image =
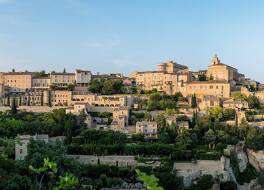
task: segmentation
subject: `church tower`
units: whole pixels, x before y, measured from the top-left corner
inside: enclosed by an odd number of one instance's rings
[[[215,54],[211,62],[211,65],[216,65],[220,64],[220,60],[217,55],[218,54]]]

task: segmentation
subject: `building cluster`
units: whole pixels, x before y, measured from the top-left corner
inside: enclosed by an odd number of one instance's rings
[[[129,125],[130,109],[138,106],[137,101],[145,97],[133,94],[121,94],[107,95],[93,94],[88,91],[88,87],[93,80],[109,79],[113,80],[117,79],[123,82],[124,87],[136,87],[138,93],[156,90],[161,93],[172,95],[179,92],[185,97],[196,96],[199,110],[204,110],[221,105],[224,108],[232,108],[238,110],[248,109],[250,105],[245,101],[232,99],[230,94],[234,91],[240,91],[247,96],[253,95],[259,98],[262,103],[264,103],[264,91],[260,90],[264,87],[255,81],[248,79],[236,69],[228,65],[222,63],[216,54],[206,70],[192,71],[186,66],[170,61],[159,64],[156,71],[133,72],[129,77],[125,77],[121,74],[94,74],[90,71],[77,69],[74,73],[62,72],[50,72],[48,75],[43,72],[17,72],[13,71],[0,73],[0,106],[10,106],[12,101],[15,100],[17,106],[25,107],[26,106],[47,106],[52,107],[61,106],[65,107],[67,113],[79,114],[84,111],[87,116],[89,112],[110,112],[114,115],[112,122],[107,118],[87,117],[86,121],[88,126],[99,126],[103,128],[106,125],[110,125],[112,130],[118,130],[123,129]],[[157,125],[149,121],[141,121],[136,123],[135,132],[142,133],[151,138],[157,136]],[[188,121],[183,120],[177,116],[170,116],[166,121],[168,125],[173,123],[178,127],[188,128]],[[253,92],[249,89],[252,87],[257,91]]]
[[[219,58],[215,55],[212,60],[207,70],[203,70],[196,72],[190,71],[188,67],[184,66],[172,61],[160,64],[157,71],[135,72],[131,74],[131,77],[135,78],[137,86],[146,91],[155,89],[159,92],[162,92],[168,94],[174,94],[177,92],[181,92],[185,96],[196,94],[198,96],[214,96],[224,98],[229,98],[232,90],[235,90],[240,87],[242,83],[245,79],[244,75],[239,73],[236,69],[220,62]]]

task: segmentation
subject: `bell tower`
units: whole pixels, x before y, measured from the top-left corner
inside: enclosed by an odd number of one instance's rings
[[[217,55],[218,54],[215,54],[211,62],[211,65],[216,65],[220,64],[220,60]]]

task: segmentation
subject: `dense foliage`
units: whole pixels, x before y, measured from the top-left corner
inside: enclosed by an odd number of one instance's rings
[[[159,179],[157,184],[165,189],[183,189],[183,184],[182,179],[177,177],[171,173],[171,162],[182,160],[209,159],[214,160],[219,159],[227,145],[234,145],[242,140],[246,142],[246,146],[254,150],[263,150],[264,144],[264,129],[250,127],[246,122],[242,122],[239,127],[233,127],[224,125],[219,122],[224,119],[233,118],[233,110],[213,110],[209,116],[199,116],[194,112],[193,118],[190,122],[190,129],[178,128],[174,124],[167,126],[164,116],[175,111],[168,109],[162,114],[157,116],[156,120],[158,124],[158,139],[151,142],[147,140],[141,134],[130,136],[118,132],[87,129],[84,124],[82,115],[76,116],[70,114],[66,114],[65,110],[61,109],[48,113],[12,112],[0,112],[0,146],[4,147],[0,155],[0,189],[35,189],[40,186],[40,180],[42,177],[42,189],[49,189],[53,188],[62,189],[74,187],[80,189],[84,189],[91,186],[96,189],[121,184],[124,182],[131,183],[137,182],[137,177],[134,169],[111,166],[97,165],[82,165],[66,156],[66,154],[103,155],[138,155],[142,160],[155,157],[163,158],[162,165],[156,169],[150,168],[138,168],[147,175],[154,175]],[[31,141],[28,147],[28,155],[24,161],[14,161],[14,147],[15,137],[19,134],[29,134],[33,135],[37,133],[40,134],[48,134],[51,136],[58,136],[62,135],[66,136],[65,143],[46,144],[43,142]],[[193,189],[206,189],[210,188],[213,182],[211,176],[205,176],[197,181],[197,185],[192,186]],[[250,166],[243,174],[236,173],[239,182],[243,183],[247,180],[242,176],[258,176]],[[149,117],[146,113],[134,112],[133,115],[138,120]],[[167,100],[166,96],[154,95],[151,99],[159,102],[163,100]],[[110,113],[95,114],[94,116],[112,117]],[[177,97],[169,97],[170,101],[176,101]],[[232,159],[232,164],[236,169],[236,161]],[[233,186],[233,184],[221,184],[226,187]],[[50,169],[56,166],[56,170]],[[263,176],[259,175],[260,181]],[[42,169],[44,166],[47,170]],[[181,118],[184,120],[189,118]],[[46,167],[49,165],[53,167]]]
[[[122,80],[118,80],[104,79],[98,80],[100,79],[94,79],[96,80],[92,80],[89,87],[89,91],[93,93],[96,93],[106,95],[116,94],[123,93],[124,90],[123,87],[124,86]]]
[[[147,110],[149,111],[156,110],[164,110],[168,108],[171,109],[176,109],[177,107],[177,103],[180,97],[182,97],[182,94],[180,93],[176,93],[176,94],[171,96],[165,95],[161,95],[158,93],[154,93],[150,94],[147,106]]]

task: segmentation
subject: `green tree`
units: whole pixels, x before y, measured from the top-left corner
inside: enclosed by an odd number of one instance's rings
[[[159,179],[152,174],[153,175],[149,175],[145,173],[140,171],[140,170],[137,169],[135,170],[140,179],[142,180],[147,189],[154,190],[163,190],[163,188],[159,186]]]
[[[113,82],[110,80],[105,80],[103,84],[102,90],[101,93],[105,95],[111,95],[113,92]]]
[[[147,105],[147,111],[152,111],[160,109],[159,108],[159,102],[153,101],[149,101]]]
[[[15,98],[12,98],[11,111],[12,114],[15,115],[17,114],[17,107]]]
[[[63,176],[59,176],[59,182],[58,186],[54,187],[53,190],[72,190],[76,189],[78,184],[79,184],[79,182],[78,178],[71,174],[67,173]]]
[[[0,144],[2,144],[4,148],[3,149],[0,155],[2,155],[3,157],[7,156],[5,157],[10,157],[14,155],[15,145],[16,143],[20,144],[20,142],[19,138],[11,139],[13,138],[8,138],[4,137],[6,138],[1,138],[0,140]]]
[[[193,96],[192,94],[191,103],[191,107],[193,108],[197,108],[197,101],[195,93]]]
[[[226,120],[234,120],[236,115],[236,113],[235,109],[227,108],[228,109],[223,109],[223,119]]]
[[[112,89],[113,87],[112,92],[114,94],[122,93],[122,89],[124,85],[123,86],[123,81],[121,80],[113,80],[112,85]]]
[[[188,129],[184,128],[180,128],[179,130],[178,128],[178,135],[176,141],[176,146],[177,144],[180,148],[181,147],[182,150],[186,150],[192,143],[192,141],[190,137],[190,133],[189,133]]]
[[[4,190],[28,190],[32,188],[32,185],[31,180],[28,176],[24,176],[17,174],[12,175],[14,176],[10,176],[10,177],[7,181],[3,189]]]
[[[103,87],[103,83],[99,80],[92,80],[89,86],[89,89],[88,90],[93,93],[101,93]]]
[[[212,108],[211,107],[208,111],[210,115],[210,117],[214,118],[215,120],[220,121],[223,117],[223,111],[222,107],[218,106],[215,106],[217,107]]]
[[[72,91],[74,90],[75,86],[74,84],[68,84],[67,86],[67,90]]]
[[[248,97],[244,94],[240,92],[233,92],[231,95],[231,97],[237,100],[246,100],[247,98]]]
[[[197,184],[196,184],[194,189],[200,190],[204,190],[209,189],[213,186],[214,182],[213,177],[210,175],[205,175],[201,177],[197,182]]]
[[[44,158],[44,163],[42,167],[36,168],[35,168],[31,165],[29,166],[29,170],[33,172],[35,174],[36,184],[38,186],[38,190],[41,190],[42,188],[44,178],[49,175],[53,176],[53,175],[57,173],[58,170],[57,165],[56,163],[49,160],[49,158]]]
[[[177,102],[181,96],[182,98],[183,96],[181,92],[176,92],[174,96],[174,100]]]
[[[237,190],[237,184],[236,183],[232,181],[227,181],[229,182],[222,182],[220,185],[220,189],[223,190]]]
[[[155,118],[155,122],[156,121],[159,128],[161,127],[165,127],[166,125],[166,120],[164,115],[162,114],[161,114],[157,115],[157,117]]]
[[[159,93],[152,93],[149,97],[149,101],[153,102],[157,102],[161,100],[161,97]]]
[[[259,109],[260,107],[260,103],[259,99],[255,96],[249,96],[247,99],[249,106],[249,108],[254,109]]]
[[[178,177],[174,174],[165,172],[159,172],[156,174],[159,179],[159,184],[163,186],[165,188],[163,189],[170,190],[183,190],[184,188],[183,179],[182,177]]]

